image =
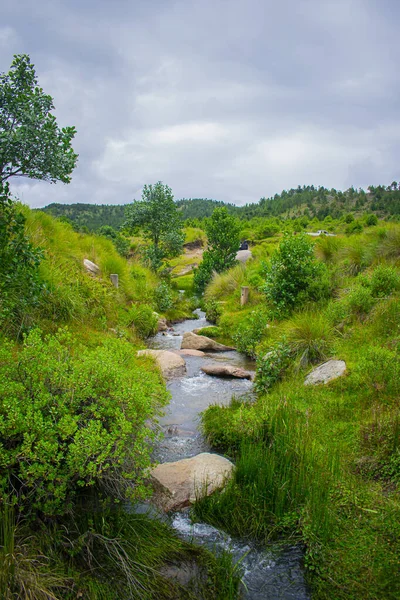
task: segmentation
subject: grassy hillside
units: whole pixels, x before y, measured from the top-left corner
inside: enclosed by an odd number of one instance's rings
[[[147,497],[151,491],[147,480],[153,442],[157,437],[157,419],[169,397],[159,371],[150,359],[136,356],[137,349],[143,346],[143,340],[157,329],[158,314],[178,313],[186,317],[191,314],[189,304],[163,280],[135,261],[122,258],[108,238],[74,232],[71,226],[42,212],[14,205],[15,216],[2,256],[10,262],[2,266],[7,282],[0,300],[0,594],[3,599],[68,600],[172,599],[197,598],[198,591],[206,600],[235,598],[239,580],[228,554],[216,558],[210,553],[180,541],[168,525],[132,510],[136,502]],[[197,563],[199,576],[192,591],[164,575],[166,566]],[[83,259],[92,260],[101,270],[94,276],[84,268]],[[119,289],[114,288],[110,280],[111,272],[119,275]],[[25,218],[25,233],[21,233],[21,210]],[[14,263],[16,255],[22,264]],[[126,511],[127,499],[131,510]]]
[[[399,597],[398,560],[400,552],[400,409],[398,400],[400,391],[400,226],[372,228],[363,234],[309,240],[290,235],[251,262],[214,277],[205,294],[206,311],[218,324],[212,335],[230,340],[242,351],[257,359],[256,403],[233,400],[230,407],[210,407],[203,416],[204,431],[213,447],[234,457],[237,465],[234,479],[224,491],[196,503],[194,515],[235,535],[247,536],[262,542],[269,539],[298,540],[306,545],[306,565],[314,599],[394,599]],[[304,386],[305,378],[311,369],[329,359],[345,360],[346,374],[326,385]],[[243,284],[250,287],[250,303],[240,308],[240,288]],[[313,252],[307,255],[304,244],[314,244]]]

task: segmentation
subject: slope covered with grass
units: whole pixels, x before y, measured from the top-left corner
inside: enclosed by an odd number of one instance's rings
[[[307,280],[304,255],[298,257],[298,267],[303,274],[296,289],[296,272],[289,277],[292,259],[300,245],[295,236],[281,242],[279,251],[215,277],[206,290],[206,306],[216,321],[221,336],[229,336],[238,348],[257,359],[256,403],[234,400],[230,407],[210,407],[203,416],[204,432],[213,446],[235,458],[237,467],[234,478],[224,491],[199,501],[194,508],[195,517],[221,527],[234,534],[262,541],[270,539],[297,540],[306,545],[305,562],[314,598],[357,599],[398,598],[400,593],[398,574],[400,547],[400,404],[400,250],[398,225],[374,227],[360,235],[318,239],[314,244],[312,277]],[[329,359],[345,360],[346,374],[326,385],[304,386],[306,375],[317,365]],[[240,308],[240,285],[250,286],[250,304]],[[287,256],[284,251],[285,244],[292,250]]]

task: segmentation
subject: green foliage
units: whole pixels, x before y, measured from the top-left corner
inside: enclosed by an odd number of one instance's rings
[[[265,333],[266,328],[268,327],[269,314],[264,308],[257,308],[250,313],[238,326],[232,336],[238,351],[243,352],[255,360],[257,353],[257,346]]]
[[[155,334],[157,330],[158,317],[151,307],[144,305],[132,305],[128,317],[128,325],[133,326],[135,331],[141,339],[145,339]]]
[[[374,214],[370,214],[366,216],[365,223],[367,227],[369,227],[376,226],[378,223],[378,219],[376,215]]]
[[[12,335],[19,335],[26,325],[28,312],[38,301],[41,289],[38,277],[38,269],[42,254],[40,250],[32,245],[25,233],[25,218],[8,195],[8,184],[0,184],[0,329]]]
[[[293,316],[285,325],[285,331],[288,342],[294,355],[298,357],[299,361],[299,366],[302,368],[314,363],[327,359],[332,350],[334,339],[334,331],[332,325],[323,313],[313,313],[306,311]]]
[[[214,298],[211,298],[204,303],[204,308],[206,315],[207,320],[212,323],[217,323],[222,313],[222,309],[220,305]]]
[[[106,340],[102,346],[92,349],[81,347],[69,333],[61,330],[55,335],[42,336],[37,329],[26,337],[22,349],[16,358],[12,345],[5,343],[0,347],[0,388],[1,408],[0,436],[3,441],[0,451],[1,474],[0,483],[2,493],[17,492],[20,504],[28,512],[39,510],[47,514],[63,513],[69,509],[78,490],[98,484],[110,485],[123,495],[128,485],[132,497],[142,497],[146,491],[143,485],[144,471],[150,464],[150,452],[147,441],[153,437],[147,421],[153,417],[154,410],[167,401],[165,389],[157,383],[157,375],[137,367],[131,346],[120,340]]]
[[[239,290],[240,287],[244,284],[246,276],[245,266],[241,263],[222,273],[214,272],[205,292],[205,296],[206,302],[212,298],[219,300]]]
[[[184,240],[184,235],[182,231],[182,225],[171,190],[167,185],[158,182],[153,185],[145,185],[143,189],[142,200],[127,206],[125,227],[130,230],[141,228],[146,236],[151,240],[151,245],[146,254],[152,269],[157,270],[161,265],[164,258],[177,256],[181,253]]]
[[[154,292],[154,297],[156,304],[157,308],[160,312],[164,312],[170,308],[173,303],[173,299],[171,289],[169,285],[165,282],[161,282],[156,288]]]
[[[281,380],[289,367],[292,357],[292,349],[285,339],[284,339],[274,345],[271,350],[264,354],[259,354],[257,358],[256,378],[254,386],[256,391],[259,393],[265,393],[276,383]]]
[[[317,262],[314,256],[314,247],[305,234],[294,235],[286,234],[272,257],[266,276],[266,281],[264,289],[267,298],[278,313],[283,313],[304,301],[311,295],[311,290],[322,278],[324,271],[323,265]],[[327,294],[325,289],[322,294]]]
[[[236,218],[229,214],[225,207],[215,209],[211,217],[206,224],[206,230],[208,241],[208,250],[204,252],[202,262],[194,275],[194,288],[197,293],[202,293],[210,280],[213,271],[220,273],[228,269],[234,265],[236,260],[236,254],[239,247],[239,235],[240,227]]]
[[[356,316],[363,319],[371,310],[375,303],[371,290],[362,286],[356,285],[349,292],[342,301],[342,303],[345,308],[348,315]]]
[[[355,370],[355,377],[359,385],[367,388],[370,394],[374,397],[379,398],[382,403],[384,397],[397,398],[400,393],[400,358],[398,352],[385,348],[377,346],[372,346],[363,354]]]
[[[0,75],[0,178],[2,182],[14,176],[22,176],[52,182],[61,181],[67,184],[70,180],[70,175],[76,165],[77,157],[70,144],[76,132],[74,127],[59,128],[51,112],[54,108],[52,97],[45,94],[38,84],[34,68],[27,55],[15,55],[9,73]]]
[[[397,270],[393,267],[381,264],[377,266],[372,273],[369,283],[372,295],[378,298],[382,298],[391,295],[392,293],[400,288],[400,276]]]
[[[130,249],[130,244],[129,240],[120,234],[114,229],[108,225],[102,225],[98,230],[98,234],[108,238],[112,241],[116,249],[121,256],[127,257]]]

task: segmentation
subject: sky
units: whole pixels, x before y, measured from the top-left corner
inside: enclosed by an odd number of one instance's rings
[[[8,72],[14,54],[29,53],[42,88],[53,97],[59,126],[75,125],[77,132],[73,145],[80,158],[69,185],[14,179],[11,190],[30,207],[41,207],[53,202],[70,203],[124,204],[140,198],[143,185],[161,180],[172,188],[175,198],[211,198],[242,205],[299,185],[321,185],[338,189],[390,183],[400,179],[400,38],[399,34],[400,2],[396,0],[179,0],[17,0],[0,0],[2,18],[0,25],[0,71]]]

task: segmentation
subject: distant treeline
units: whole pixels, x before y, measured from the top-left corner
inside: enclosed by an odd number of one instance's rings
[[[339,219],[350,212],[356,216],[366,213],[374,213],[380,218],[390,218],[396,220],[400,218],[400,184],[393,182],[387,186],[371,186],[366,190],[350,188],[346,192],[322,187],[308,186],[299,187],[284,191],[269,198],[261,198],[259,202],[240,206],[211,199],[198,198],[177,200],[177,204],[183,220],[203,219],[210,216],[215,208],[225,206],[232,213],[244,220],[248,220],[254,217],[279,217],[287,219],[305,216],[322,220],[329,215],[334,219]],[[86,228],[91,231],[97,231],[101,226],[108,225],[118,230],[123,224],[125,219],[125,205],[63,204],[51,204],[41,210],[59,218],[69,219],[78,229]]]

